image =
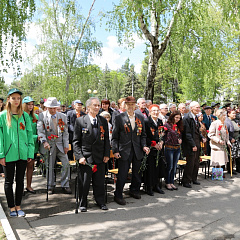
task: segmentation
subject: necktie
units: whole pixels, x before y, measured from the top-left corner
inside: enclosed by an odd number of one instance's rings
[[[198,120],[197,115],[195,118],[196,126],[198,122]]]
[[[55,119],[56,118],[56,114],[52,115],[51,114],[51,118]]]
[[[93,132],[95,137],[97,137],[97,130],[98,132],[97,126],[97,122],[95,117],[93,120]]]
[[[211,118],[212,117],[208,116],[209,122],[210,125],[211,123]]]

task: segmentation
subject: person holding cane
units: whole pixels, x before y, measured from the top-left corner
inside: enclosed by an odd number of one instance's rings
[[[8,205],[10,209],[10,217],[24,217],[25,215],[24,211],[21,210],[21,206],[22,197],[24,186],[24,178],[27,162],[31,162],[34,156],[34,146],[32,130],[30,119],[28,114],[23,111],[22,106],[22,97],[21,99],[22,92],[15,88],[9,91],[7,100],[6,109],[0,115],[0,163],[4,168],[5,178],[5,182],[4,187]],[[14,197],[13,190],[12,186],[15,173],[16,169],[16,186],[15,199]]]

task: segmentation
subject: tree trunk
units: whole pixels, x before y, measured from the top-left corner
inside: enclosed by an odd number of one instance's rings
[[[149,59],[148,68],[147,79],[146,84],[145,97],[147,100],[151,100],[153,103],[154,91],[154,86],[156,74],[157,73],[158,61],[159,59],[156,53],[158,51],[158,47],[152,47],[152,48],[149,54]]]

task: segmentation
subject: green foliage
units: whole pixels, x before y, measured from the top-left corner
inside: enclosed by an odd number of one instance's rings
[[[1,68],[3,72],[7,72],[8,67],[13,67],[17,75],[20,71],[19,65],[15,70],[15,63],[22,60],[21,54],[22,42],[26,36],[25,30],[26,22],[31,19],[35,10],[35,5],[34,0],[23,0],[19,1],[15,0],[1,0],[0,3],[0,48]],[[9,54],[10,58],[4,58],[5,54]]]

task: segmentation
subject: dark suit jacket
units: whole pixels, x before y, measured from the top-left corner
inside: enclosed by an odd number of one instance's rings
[[[192,155],[193,153],[192,148],[196,146],[195,140],[194,139],[195,133],[195,129],[197,126],[199,130],[200,128],[200,124],[198,121],[198,126],[196,125],[195,120],[196,119],[193,119],[191,112],[190,112],[186,114],[186,115],[183,119],[184,128],[183,135],[183,141],[182,146],[185,157],[187,155]],[[199,140],[201,141],[203,137],[201,133],[200,134],[200,138]]]
[[[138,110],[135,110],[135,113],[142,115],[144,117],[140,109],[136,109]],[[145,109],[145,111],[147,115],[147,117],[149,117],[149,113],[148,109]]]
[[[213,121],[212,118],[216,120],[217,120],[217,116],[216,118],[215,116],[211,114],[210,117],[211,117],[211,121],[210,122],[208,118],[206,114],[207,113],[203,114],[203,119],[202,124],[203,122],[206,128],[206,130],[209,130],[210,126]]]
[[[138,126],[135,122],[135,128],[132,130],[130,121],[127,112],[125,112],[120,114],[115,117],[115,121],[113,126],[112,141],[112,147],[113,153],[115,153],[119,152],[121,156],[121,160],[127,160],[129,157],[131,150],[132,146],[132,144],[134,149],[137,159],[140,160],[143,158],[143,147],[146,146],[146,136],[144,118],[143,116],[136,113],[135,114],[135,120],[136,118],[140,119],[142,126],[142,131],[141,135],[137,135]],[[127,125],[130,131],[129,133],[125,127]]]
[[[69,143],[72,143],[73,139],[73,134],[74,130],[75,122],[77,118],[76,112],[75,110],[71,110],[67,112],[67,119],[68,127],[69,139]],[[86,115],[85,113],[81,111],[80,114],[80,116]]]
[[[97,116],[98,133],[96,139],[93,132],[92,125],[90,119],[88,115],[84,115],[84,116],[77,118],[76,121],[74,130],[73,143],[73,149],[76,159],[78,160],[83,157],[86,158],[87,162],[96,164],[103,163],[103,157],[105,156],[109,157],[110,155],[110,144],[109,139],[108,124],[106,119],[100,116]],[[101,140],[101,135],[100,126],[102,126],[105,132],[104,133],[104,138],[105,139]]]
[[[157,122],[157,126],[156,126],[151,117],[150,115],[149,117],[145,119],[145,124],[147,139],[147,146],[150,147],[151,145],[151,141],[156,141],[158,144],[159,140],[158,129],[159,126],[163,126],[162,119],[161,121],[158,117]],[[152,155],[156,155],[157,154],[157,150],[154,148],[152,148],[151,151],[154,154]],[[153,132],[151,130],[151,127],[154,131],[154,135]]]

